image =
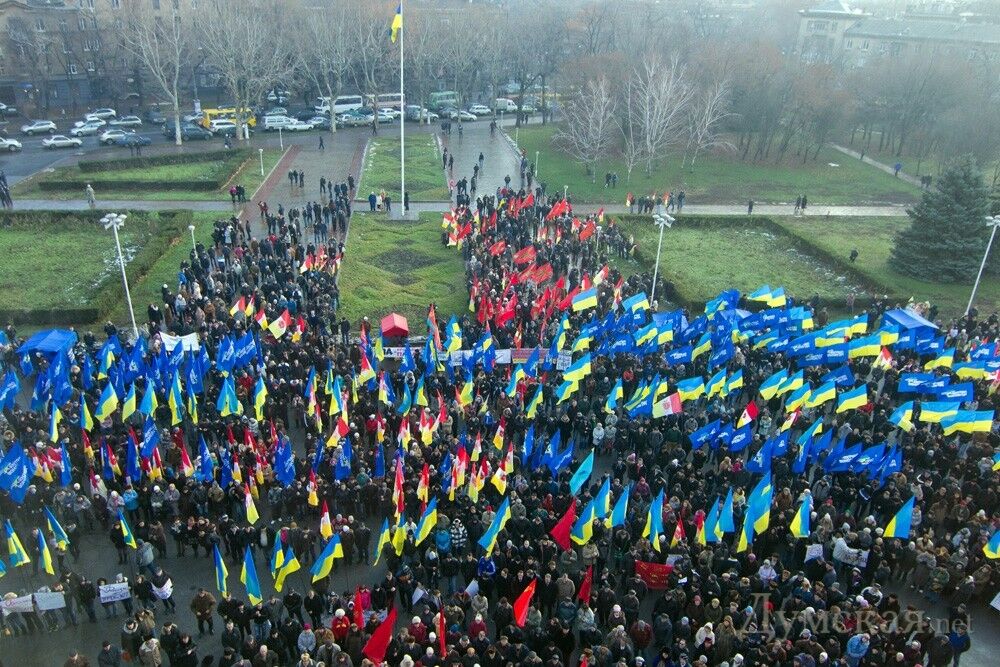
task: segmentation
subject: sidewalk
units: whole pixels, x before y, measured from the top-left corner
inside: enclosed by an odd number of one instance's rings
[[[894,174],[894,167],[875,160],[867,156],[863,157],[859,152],[837,144],[831,143],[830,146],[836,150],[846,155],[855,159],[860,159],[865,163],[893,176]],[[919,178],[912,176],[901,171],[897,177],[917,187],[922,187]]]
[[[135,210],[154,211],[174,209],[188,209],[196,211],[208,211],[233,212],[233,207],[228,201],[189,201],[125,200],[106,200],[98,198],[95,208],[99,210],[117,209],[122,210],[130,209]],[[14,202],[13,210],[58,210],[62,211],[85,210],[90,208],[87,200],[47,200],[19,199]]]

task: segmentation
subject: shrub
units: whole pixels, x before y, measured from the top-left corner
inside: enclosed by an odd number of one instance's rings
[[[139,169],[159,166],[185,164],[202,162],[235,160],[241,163],[251,156],[251,151],[247,149],[234,149],[187,153],[168,154],[146,157],[122,158],[99,160],[82,161],[78,163],[78,167],[81,172],[87,173],[128,169]]]

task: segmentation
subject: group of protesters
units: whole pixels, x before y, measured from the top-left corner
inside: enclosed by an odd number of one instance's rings
[[[443,239],[463,260],[471,312],[450,318],[429,305],[426,336],[405,341],[402,362],[387,355],[378,331],[365,318],[347,342],[337,318],[345,225],[326,242],[308,242],[296,214],[261,209],[268,233],[256,237],[248,220],[219,221],[210,247],[199,244],[180,268],[178,286],[150,307],[142,341],[130,341],[110,323],[103,340],[86,333],[68,351],[67,392],[46,379],[59,355],[17,352],[22,339],[8,327],[4,364],[36,391],[31,403],[5,406],[6,453],[18,442],[37,464],[25,496],[0,496],[0,509],[27,548],[36,592],[65,592],[64,610],[4,614],[4,634],[36,634],[104,616],[123,619],[120,635],[72,653],[66,665],[247,665],[439,667],[582,667],[956,665],[970,646],[970,615],[997,592],[997,569],[984,550],[998,523],[994,465],[995,432],[944,436],[936,422],[901,428],[889,416],[913,395],[900,391],[900,375],[921,370],[928,354],[889,346],[891,357],[852,357],[847,370],[870,389],[863,407],[840,413],[830,403],[804,413],[786,429],[788,393],[761,396],[762,385],[780,369],[802,369],[786,351],[755,344],[738,323],[762,305],[747,295],[728,295],[724,309],[675,312],[669,340],[619,349],[610,340],[648,325],[666,289],[620,250],[635,241],[608,216],[576,216],[569,202],[540,190],[515,189],[507,185],[447,214]],[[902,462],[886,474],[829,470],[821,455],[794,470],[806,428],[818,417],[845,448],[891,443]],[[236,573],[249,554],[279,581],[275,553],[311,572],[335,542],[333,566],[302,590],[291,584],[250,602],[236,576],[220,587],[215,553]],[[124,599],[102,604],[97,572],[80,572],[80,542],[102,532],[94,545],[138,566]],[[768,462],[769,523],[740,546],[740,527],[761,474],[750,470],[752,455],[787,429],[792,445]],[[692,376],[713,374],[740,375],[741,385],[684,399],[683,410],[656,417],[628,398],[650,386],[657,401]],[[958,364],[999,337],[1000,321],[993,315],[937,323]],[[736,423],[753,402],[752,439],[737,451],[726,442],[695,443],[692,438],[715,419]],[[714,353],[674,363],[668,353],[701,331],[732,349],[716,368]],[[706,520],[729,494],[736,532],[704,536]],[[909,537],[883,537],[885,525],[909,498],[916,498]],[[190,599],[173,600],[170,572],[197,571],[202,585]],[[976,411],[995,407],[992,377],[974,378]],[[82,406],[97,415],[115,381],[119,406],[87,428]],[[808,535],[796,537],[788,528],[806,496],[810,498]],[[890,304],[873,300],[862,317],[872,333]],[[948,609],[946,618],[932,618],[912,602],[917,594]],[[540,353],[536,359],[498,363],[495,354],[505,349]],[[808,366],[803,380],[819,386],[830,367]],[[7,600],[26,592],[8,566]],[[153,456],[143,456],[150,422],[159,433]],[[136,397],[160,393],[123,416],[132,387]],[[171,393],[171,374],[182,370],[182,406]],[[584,354],[590,362],[582,378],[566,380]],[[55,576],[45,573],[42,542],[51,550]],[[227,344],[251,341],[234,364]],[[789,297],[779,311],[813,310]],[[577,473],[593,452],[593,470],[579,481]],[[332,578],[346,572],[350,585],[336,591]],[[345,208],[340,187],[334,187],[333,211]],[[578,534],[588,507],[601,512]],[[58,394],[61,418],[52,429],[52,405]],[[47,510],[59,520],[61,537],[47,523]],[[577,299],[590,293],[595,303],[577,308]],[[332,204],[323,191],[320,215]]]

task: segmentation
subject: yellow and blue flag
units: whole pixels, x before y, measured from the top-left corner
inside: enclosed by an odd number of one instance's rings
[[[580,489],[589,479],[593,471],[594,459],[594,450],[591,451],[574,473],[570,481],[570,492],[575,496]]]
[[[854,409],[862,407],[868,403],[867,384],[862,384],[857,387],[841,394],[837,402],[836,413],[839,414]]]
[[[93,430],[95,425],[94,420],[90,413],[86,400],[81,395],[79,419],[79,424],[82,431],[86,431],[88,432]]]
[[[810,533],[811,495],[806,495],[794,516],[790,524],[790,531],[795,538],[807,538]]]
[[[277,572],[275,579],[275,590],[281,593],[285,579],[288,575],[301,569],[301,566],[291,547],[289,545],[282,554],[282,564]]]
[[[810,396],[806,403],[805,407],[810,408],[818,407],[836,398],[836,383],[831,380],[818,387]]]
[[[883,534],[883,538],[891,538],[908,539],[910,534],[912,519],[912,514],[915,502],[915,497],[911,497],[888,523]]]
[[[228,588],[227,583],[228,571],[217,544],[213,546],[213,553],[215,569],[216,586],[219,593],[224,595],[228,594]]]
[[[402,11],[402,6],[401,2],[398,6],[391,25],[390,34],[391,42],[396,43],[399,33],[403,26]]]
[[[133,533],[127,521],[123,511],[119,508],[118,516],[121,532],[122,532],[125,544],[133,549],[137,549],[137,544]]]
[[[67,548],[70,542],[68,536],[50,509],[45,505],[42,510],[46,518],[48,528],[57,544],[61,548]]]
[[[39,558],[39,563],[43,570],[50,575],[55,575],[51,554],[44,534],[42,530],[36,530]]]
[[[122,404],[122,421],[126,420],[137,410],[137,404],[135,384],[132,383]]]
[[[391,543],[391,532],[388,518],[385,518],[381,527],[377,541],[374,557],[374,561],[373,565],[377,565],[381,557],[384,546]]]
[[[499,534],[503,529],[511,515],[509,498],[505,497],[498,509],[490,526],[480,539],[479,544],[485,551],[487,558],[491,555],[496,545],[497,539]]]
[[[573,312],[577,312],[582,311],[597,306],[597,287],[590,287],[592,288],[582,291],[575,296],[574,296],[571,303]]]
[[[418,523],[415,536],[415,543],[418,546],[429,536],[436,525],[438,517],[437,510],[437,497],[435,496],[427,505]]]
[[[996,530],[990,538],[983,548],[984,554],[990,559],[996,559],[1000,558],[1000,530]]]
[[[6,520],[4,525],[5,529],[9,559],[11,566],[18,567],[30,563],[31,561],[12,525],[10,520]]]
[[[945,418],[954,416],[959,412],[960,402],[925,402],[921,404],[919,420],[928,423],[939,423]]]
[[[775,396],[782,385],[788,377],[788,373],[787,369],[783,369],[769,376],[760,386],[758,391],[765,400],[769,400]]]
[[[58,441],[59,437],[58,428],[62,420],[62,415],[60,409],[53,404],[49,424],[49,440],[54,443]]]
[[[252,605],[260,604],[263,600],[262,592],[253,557],[250,547],[248,545],[245,550],[241,574],[241,581],[244,585],[246,589],[247,595]]]
[[[321,554],[311,569],[312,579],[313,582],[318,581],[326,577],[330,574],[335,559],[339,557],[343,557],[343,551],[339,536],[334,534],[326,544]]]
[[[630,493],[632,487],[630,483],[623,490],[616,502],[611,514],[610,522],[612,528],[625,524],[627,516]]]
[[[119,401],[117,394],[114,388],[113,383],[109,381],[106,385],[99,400],[95,415],[97,420],[102,422],[108,418],[115,410],[118,407]]]

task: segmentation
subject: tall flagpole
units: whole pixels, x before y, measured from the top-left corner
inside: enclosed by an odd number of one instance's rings
[[[399,32],[399,72],[400,94],[400,140],[400,175],[401,185],[400,200],[398,204],[401,214],[400,218],[405,218],[406,214],[404,205],[406,192],[405,187],[405,115],[404,68],[403,33],[405,28],[402,26],[403,0],[399,1],[399,9],[401,24]]]

